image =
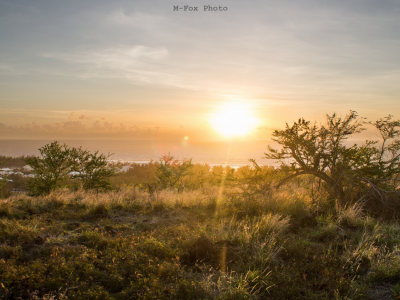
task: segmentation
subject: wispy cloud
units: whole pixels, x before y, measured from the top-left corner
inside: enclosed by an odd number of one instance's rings
[[[27,73],[18,66],[19,65],[14,64],[10,64],[2,62],[0,62],[0,74],[9,75],[20,75],[25,74]]]
[[[276,110],[274,114],[286,117],[290,111],[297,114],[299,109],[310,110],[318,107],[322,112],[326,106],[367,107],[373,112],[380,109],[398,109],[400,67],[400,25],[399,21],[400,5],[399,1],[325,1],[315,0],[257,1],[253,3],[236,0],[222,0],[217,4],[229,6],[227,13],[174,13],[171,3],[165,0],[109,1],[84,0],[73,4],[68,1],[48,6],[43,1],[23,1],[16,4],[5,3],[0,10],[0,26],[3,39],[0,45],[0,99],[2,107],[22,107],[37,101],[38,107],[65,109],[69,96],[76,97],[66,112],[25,112],[30,119],[50,123],[57,117],[65,121],[80,121],[86,125],[106,116],[108,123],[120,119],[127,124],[132,115],[140,124],[163,117],[177,120],[175,113],[169,116],[165,112],[171,109],[186,111],[193,117],[199,111],[205,111],[215,103],[232,99],[253,102],[262,111],[267,111],[273,106]],[[78,110],[90,107],[102,107],[107,111],[128,107],[137,109],[123,119],[101,112],[95,113]],[[0,112],[0,117],[15,117],[22,117],[16,112],[4,113]],[[143,110],[157,110],[163,113],[151,115]],[[189,0],[184,4],[201,6],[194,0]],[[62,100],[55,101],[58,92]]]
[[[160,67],[169,55],[168,50],[164,47],[149,47],[142,45],[137,45],[132,47],[122,46],[99,50],[72,52],[74,53],[46,53],[42,54],[43,57],[61,60],[77,64],[82,66],[81,72],[79,76],[85,78],[113,78],[148,83],[152,83],[157,82],[162,83],[172,77]]]

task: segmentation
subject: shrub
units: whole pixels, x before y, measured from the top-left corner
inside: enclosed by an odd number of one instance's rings
[[[71,176],[74,180],[77,178],[81,180],[83,188],[86,190],[93,189],[100,190],[98,189],[107,190],[111,189],[110,177],[114,176],[116,172],[115,169],[108,164],[107,160],[111,155],[98,154],[98,151],[91,153],[87,150],[82,150],[82,148],[73,148],[71,152],[71,158],[73,161],[72,170],[77,173]]]
[[[33,168],[34,177],[28,181],[28,186],[30,194],[35,196],[45,194],[49,194],[52,190],[56,189],[59,184],[66,179],[71,170],[73,163],[70,155],[71,151],[65,144],[61,145],[56,141],[39,149],[40,153],[40,157],[30,157],[26,159],[28,165]]]

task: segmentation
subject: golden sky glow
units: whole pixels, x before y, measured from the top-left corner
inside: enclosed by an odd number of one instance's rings
[[[204,12],[197,0],[171,2],[163,0],[108,1],[104,0],[56,1],[6,0],[0,3],[0,138],[76,138],[183,139],[188,135],[189,141],[230,138],[262,139],[269,140],[272,130],[303,117],[308,120],[323,122],[326,113],[344,115],[351,109],[370,120],[375,120],[391,113],[396,118],[400,118],[400,1],[332,1],[310,0],[261,1],[220,0],[218,6],[227,7],[226,12]],[[173,5],[199,6],[199,12],[173,11]],[[238,109],[228,103],[240,103],[247,109]]]

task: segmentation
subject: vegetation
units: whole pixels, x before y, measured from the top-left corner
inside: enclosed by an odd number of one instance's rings
[[[35,175],[28,183],[28,187],[31,195],[36,195],[47,194],[56,189],[58,184],[66,179],[70,172],[73,164],[73,162],[70,155],[71,151],[65,144],[61,145],[56,141],[47,145],[46,145],[39,149],[40,153],[40,157],[31,157],[26,159],[27,164],[33,169],[33,174]]]
[[[6,198],[10,196],[11,195],[11,191],[9,183],[9,180],[7,175],[2,175],[2,177],[0,179],[0,198]],[[7,159],[0,163],[0,166],[4,165],[9,159],[8,157]]]
[[[156,173],[157,171],[157,182],[163,188],[177,188],[178,191],[183,191],[185,184],[183,180],[184,177],[190,175],[191,169],[193,168],[192,159],[186,159],[181,162],[177,160],[169,154],[167,155],[162,155],[160,162],[157,166]]]
[[[0,155],[0,166],[4,168],[5,167],[11,167],[20,169],[26,165],[26,159],[32,157],[30,156],[23,156],[15,157]]]
[[[398,161],[397,122],[388,117],[371,124],[383,135],[380,142],[367,142],[361,146],[343,144],[350,132],[357,133],[367,124],[352,112],[344,119],[328,115],[328,126],[317,126],[301,120],[281,131],[275,131],[275,138],[283,146],[281,151],[271,150],[268,155],[277,159],[292,158],[292,163],[276,168],[258,165],[253,159],[250,165],[236,170],[228,167],[193,164],[190,159],[179,161],[169,155],[148,164],[132,164],[130,169],[110,177],[118,164],[106,164],[108,156],[60,145],[56,142],[45,146],[34,174],[48,173],[54,165],[59,165],[57,178],[62,178],[48,191],[39,195],[14,194],[0,201],[0,298],[9,299],[291,299],[396,299],[400,294],[400,225],[398,221],[400,199],[397,191]],[[391,210],[381,211],[371,204],[390,205]],[[343,186],[340,193],[328,181],[335,180]],[[74,182],[80,182],[79,188],[71,188]],[[105,170],[98,177],[97,169]],[[57,157],[64,163],[53,162]]]
[[[27,164],[33,169],[34,177],[28,181],[28,188],[31,195],[35,196],[47,194],[59,187],[69,179],[79,179],[84,190],[95,189],[97,190],[102,189],[106,190],[111,188],[110,177],[115,174],[114,168],[108,165],[107,159],[110,155],[106,156],[103,154],[98,155],[98,152],[92,153],[81,148],[70,148],[66,145],[61,145],[56,141],[39,149],[40,153],[40,157],[31,157],[26,159]]]
[[[98,154],[98,151],[92,153],[87,150],[83,150],[82,148],[73,148],[71,151],[71,156],[73,163],[72,170],[78,174],[70,176],[74,179],[78,179],[77,178],[81,180],[83,189],[86,190],[94,189],[98,190],[100,189],[107,190],[111,189],[111,185],[110,178],[115,175],[115,169],[109,165],[107,160],[111,155]]]
[[[7,299],[17,298],[48,299],[52,297],[75,299],[134,299],[299,299],[383,299],[372,295],[382,291],[390,296],[399,279],[400,256],[398,252],[400,225],[396,222],[383,222],[367,216],[359,206],[353,206],[337,212],[329,211],[313,215],[314,205],[308,190],[290,182],[284,190],[254,201],[249,197],[243,202],[240,188],[226,187],[221,194],[219,186],[208,186],[200,190],[188,190],[179,193],[173,190],[161,190],[157,200],[147,192],[130,187],[102,194],[82,190],[74,192],[62,188],[45,196],[31,197],[19,194],[0,202],[0,272],[1,284],[0,297]],[[199,237],[211,242],[210,248],[200,252]],[[322,193],[317,200],[321,206],[326,205]]]
[[[379,141],[368,141],[362,146],[355,145],[348,147],[344,143],[349,137],[366,129],[362,126],[366,123],[360,118],[354,110],[342,120],[334,114],[331,116],[327,115],[326,125],[318,126],[301,118],[291,126],[286,124],[286,130],[275,130],[273,134],[274,138],[283,148],[279,151],[270,147],[265,158],[282,160],[282,168],[290,174],[277,185],[277,188],[292,178],[302,175],[310,174],[322,180],[334,193],[340,206],[344,207],[352,200],[350,196],[362,197],[364,191],[368,190],[367,185],[379,192],[379,198],[383,198],[382,194],[386,191],[395,191],[399,183],[397,179],[400,172],[400,144],[399,135],[400,121],[391,121],[392,115],[371,124],[380,131],[382,139],[380,148]],[[290,159],[290,163],[285,163],[285,159]]]

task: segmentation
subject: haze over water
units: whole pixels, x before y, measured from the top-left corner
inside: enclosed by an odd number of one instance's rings
[[[276,165],[270,160],[262,159],[263,155],[267,150],[268,141],[253,141],[249,142],[237,141],[211,142],[169,141],[151,141],[147,140],[143,141],[125,140],[58,140],[62,144],[64,143],[71,147],[81,147],[93,151],[99,150],[100,153],[113,153],[111,160],[117,160],[135,162],[148,162],[151,160],[159,161],[160,155],[170,153],[178,159],[189,158],[193,158],[193,163],[207,163],[211,165],[229,165],[233,167],[243,166],[249,164],[249,159],[252,158],[262,165],[269,164]],[[29,155],[39,155],[38,149],[49,143],[53,142],[53,140],[0,140],[0,155],[14,156]]]

